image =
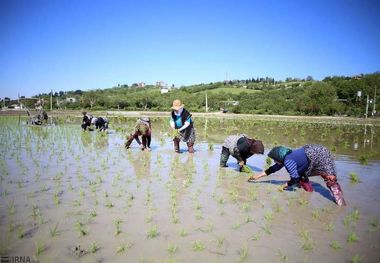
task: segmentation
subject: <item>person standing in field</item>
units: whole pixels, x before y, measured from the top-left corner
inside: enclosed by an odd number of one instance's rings
[[[254,154],[264,154],[264,147],[262,141],[249,138],[249,137],[243,134],[241,135],[232,135],[227,137],[223,143],[222,150],[220,158],[220,167],[228,167],[226,164],[228,159],[230,155],[237,159],[241,171],[244,165],[246,165],[247,159]]]
[[[142,151],[143,150],[151,151],[150,145],[151,143],[151,136],[152,130],[150,118],[147,117],[143,117],[138,119],[134,128],[133,132],[129,135],[126,144],[125,142],[125,146],[128,150],[134,138],[140,147]],[[140,141],[139,136],[142,136],[142,142]]]
[[[343,192],[337,180],[337,175],[333,156],[328,149],[321,145],[310,144],[294,150],[283,146],[274,147],[267,155],[274,160],[275,164],[263,172],[256,175],[251,176],[248,181],[256,180],[264,176],[267,176],[285,167],[290,176],[290,180],[284,185],[280,186],[280,191],[297,184],[300,187],[309,192],[313,192],[313,188],[309,180],[309,176],[321,176],[326,183],[326,185],[330,190],[335,201],[340,206],[345,206],[346,204],[343,196]]]
[[[182,104],[181,100],[177,99],[173,101],[170,122],[170,127],[174,130],[175,134],[173,139],[175,152],[178,153],[180,152],[180,141],[186,142],[188,149],[188,153],[194,153],[194,143],[196,139],[195,130],[191,114],[184,108],[184,104]]]

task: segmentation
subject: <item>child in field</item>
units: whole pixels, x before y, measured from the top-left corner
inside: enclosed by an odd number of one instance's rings
[[[150,147],[151,141],[151,133],[152,131],[150,119],[147,117],[142,117],[137,121],[133,131],[128,137],[128,139],[126,143],[125,142],[125,147],[128,149],[134,138],[142,150],[144,150],[151,151]],[[142,136],[142,144],[141,142],[138,136]]]
[[[246,164],[247,159],[254,154],[264,154],[264,147],[261,141],[249,138],[245,135],[232,135],[227,137],[224,142],[220,158],[220,167],[227,167],[226,163],[230,155],[237,159],[241,171],[242,167]]]
[[[186,143],[188,147],[188,152],[192,154],[194,151],[194,143],[196,138],[195,131],[193,123],[192,116],[184,107],[184,104],[179,100],[177,99],[173,101],[172,108],[170,123],[171,128],[177,132],[173,139],[174,145],[174,149],[177,154],[180,150],[180,140]]]
[[[250,177],[248,181],[256,180],[260,178],[271,174],[285,167],[290,176],[290,180],[285,184],[280,187],[280,190],[284,190],[293,185],[297,184],[305,190],[312,193],[313,188],[309,181],[308,177],[313,176],[320,176],[325,180],[327,188],[329,188],[336,203],[340,206],[346,205],[341,187],[337,181],[337,178],[335,164],[332,154],[328,149],[321,145],[316,145],[310,144],[294,150],[283,146],[274,147],[267,155],[274,160],[276,163],[265,171]]]

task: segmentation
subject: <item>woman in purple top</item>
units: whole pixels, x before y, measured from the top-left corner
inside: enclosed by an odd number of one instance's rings
[[[261,177],[269,175],[285,167],[290,176],[290,180],[286,184],[282,185],[280,189],[285,189],[293,185],[297,184],[305,190],[309,192],[313,192],[313,188],[309,181],[308,177],[313,176],[320,176],[324,179],[334,198],[336,203],[340,206],[346,205],[341,188],[337,180],[335,164],[332,154],[328,149],[321,145],[316,145],[310,144],[294,150],[283,146],[274,147],[267,155],[274,160],[275,164],[263,172],[250,177],[248,181],[256,180]]]

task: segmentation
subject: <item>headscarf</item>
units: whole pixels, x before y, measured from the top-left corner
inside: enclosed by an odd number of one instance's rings
[[[284,160],[286,156],[287,155],[293,151],[289,148],[282,146],[275,146],[268,154],[268,156],[274,160],[281,163],[284,163]]]
[[[253,141],[250,148],[250,152],[254,154],[263,154],[264,152],[264,146],[262,142],[263,141],[257,140],[253,140]]]

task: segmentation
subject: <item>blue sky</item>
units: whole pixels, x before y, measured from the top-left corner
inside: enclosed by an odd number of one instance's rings
[[[370,73],[380,70],[380,1],[339,0],[329,1],[282,1],[278,0],[244,1],[234,0],[197,1],[59,0],[0,0],[0,97],[17,97],[17,93],[27,96],[35,95],[41,92],[96,89],[137,82],[155,83],[160,80],[176,86],[225,80],[227,72],[229,79],[242,79],[268,76],[277,79],[312,76],[318,80],[330,75],[352,75],[360,73]]]

